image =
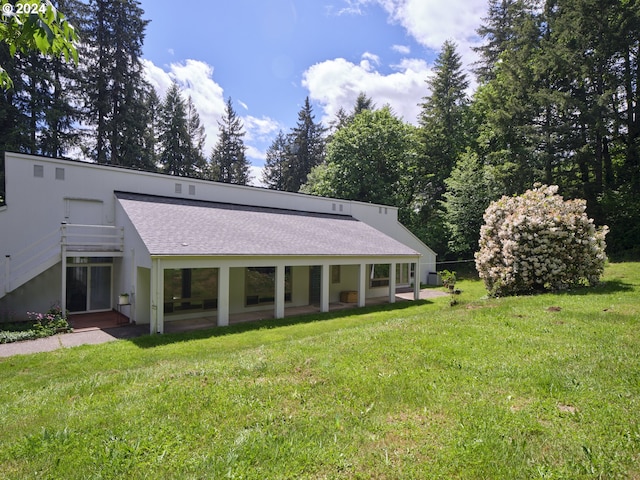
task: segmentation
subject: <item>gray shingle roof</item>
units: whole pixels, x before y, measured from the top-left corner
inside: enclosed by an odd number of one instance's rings
[[[349,216],[322,214],[267,208],[116,192],[116,197],[152,255],[269,255],[368,256],[419,255],[414,250],[384,234],[370,226]]]

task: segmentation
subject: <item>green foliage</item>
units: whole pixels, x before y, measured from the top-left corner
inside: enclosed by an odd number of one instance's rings
[[[12,58],[18,53],[25,54],[32,52],[39,52],[45,55],[64,57],[66,61],[72,60],[77,64],[79,59],[75,44],[78,40],[78,36],[73,26],[67,21],[66,17],[49,2],[33,2],[19,1],[14,4],[6,0],[2,0],[2,14],[0,22],[0,41],[9,46],[9,53]],[[13,87],[13,81],[4,68],[0,65],[0,87],[6,89]],[[13,8],[7,7],[13,4]]]
[[[309,181],[301,191],[318,195],[398,206],[407,206],[407,184],[415,168],[415,153],[416,145],[414,128],[394,116],[388,107],[373,111],[364,110],[343,128],[335,133],[327,147],[326,164],[315,168],[310,176]]]
[[[17,324],[4,324],[0,330],[0,343],[10,343],[20,341],[46,337],[54,335],[58,333],[64,333],[72,331],[72,330],[61,310],[58,306],[54,306],[50,310],[43,314],[41,313],[29,312],[28,315],[31,321]]]
[[[480,249],[476,254],[476,267],[490,294],[495,296],[512,295],[547,290],[560,290],[586,284],[593,286],[598,283],[603,272],[606,259],[604,238],[608,230],[607,226],[597,229],[585,213],[586,203],[580,200],[565,200],[556,194],[558,186],[540,186],[517,197],[503,197],[489,206],[485,212],[480,241]]]
[[[447,188],[442,204],[446,213],[446,224],[449,235],[449,250],[464,256],[469,255],[477,250],[483,214],[493,198],[492,191],[485,167],[474,153],[468,152],[463,154],[446,182]]]

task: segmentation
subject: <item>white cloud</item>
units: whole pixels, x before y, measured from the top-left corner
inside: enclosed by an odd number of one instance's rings
[[[401,54],[402,55],[409,55],[411,50],[409,46],[403,45],[394,45],[390,48],[394,51]]]
[[[449,0],[445,2],[440,0],[360,0],[363,4],[375,2],[384,8],[389,15],[391,21],[402,25],[417,42],[434,51],[439,51],[446,40],[452,40],[457,44],[464,63],[468,65],[476,60],[476,55],[471,49],[479,43],[476,30],[486,15],[489,0]]]
[[[325,115],[322,121],[327,124],[334,119],[336,114],[341,107],[348,111],[352,109],[359,94],[363,91],[379,107],[389,104],[394,112],[408,122],[415,123],[420,109],[418,104],[427,93],[426,77],[431,73],[425,61],[417,59],[406,59],[394,67],[396,72],[384,75],[374,68],[371,63],[365,59],[357,65],[341,58],[320,62],[312,66],[304,72],[302,84],[309,90],[309,97],[321,105]]]
[[[183,62],[172,63],[165,69],[159,67],[148,60],[142,60],[147,80],[156,90],[160,98],[164,98],[168,89],[174,80],[179,86],[185,99],[191,96],[206,132],[205,155],[209,155],[216,143],[218,134],[218,122],[224,114],[226,103],[223,89],[213,78],[214,68],[204,62],[190,59]],[[276,121],[266,117],[259,118],[248,115],[241,118],[246,132],[245,140],[248,158],[262,163],[266,155],[261,147],[263,143],[268,142],[281,127]],[[242,107],[248,110],[248,106],[244,102],[239,102]]]

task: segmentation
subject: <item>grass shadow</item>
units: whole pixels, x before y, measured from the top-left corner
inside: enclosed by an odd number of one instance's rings
[[[603,281],[594,287],[585,286],[564,291],[554,292],[555,294],[562,295],[582,296],[589,295],[599,295],[624,292],[629,292],[634,291],[635,287],[633,284],[627,283],[617,279]]]
[[[252,331],[271,329],[295,325],[306,324],[355,316],[366,315],[372,313],[388,311],[398,311],[417,306],[432,304],[432,301],[423,299],[411,301],[341,310],[330,312],[314,313],[294,316],[277,319],[268,319],[231,325],[226,327],[216,327],[179,333],[167,333],[160,335],[145,335],[129,338],[130,342],[141,348],[149,348],[182,342],[234,335]]]

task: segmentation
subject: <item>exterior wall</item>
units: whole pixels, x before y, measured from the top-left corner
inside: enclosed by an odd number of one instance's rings
[[[150,285],[152,261],[146,248],[114,196],[115,191],[290,209],[295,205],[295,210],[343,215],[351,215],[409,246],[422,254],[421,277],[426,278],[428,271],[435,271],[435,254],[407,231],[397,220],[397,208],[276,191],[260,188],[217,183],[87,163],[10,153],[5,154],[6,206],[0,208],[0,269],[5,269],[1,263],[5,255],[12,255],[60,228],[61,222],[99,224],[124,227],[124,256],[114,259],[112,301],[115,308],[118,294],[128,292],[136,299],[129,315],[141,323],[147,323],[151,311],[149,294],[139,290]],[[61,270],[59,265],[4,297],[0,294],[0,313],[4,310],[46,310],[52,303],[61,301]],[[342,284],[357,286],[358,262],[332,259],[331,263],[344,262]],[[306,284],[299,284],[294,280],[293,304],[308,304],[308,274]],[[302,273],[310,265],[319,265],[329,260],[321,258],[315,263],[307,258],[291,263]],[[244,279],[237,278],[232,284],[231,295],[240,295],[244,290]],[[330,301],[337,301],[344,286],[330,286]],[[294,277],[306,277],[294,272]]]
[[[427,284],[428,282],[429,273],[436,272],[436,253],[423,243],[405,227],[398,220],[398,208],[392,207],[355,202],[351,202],[351,213],[353,217],[370,225],[413,249],[422,255],[420,262],[420,279],[422,283]]]
[[[43,313],[53,306],[61,304],[61,289],[60,285],[61,273],[61,262],[54,266],[35,278],[10,293],[11,297],[6,297],[0,300],[0,322],[5,321],[22,321],[28,319],[27,312],[38,312]],[[3,302],[3,300],[11,298],[11,302]]]

